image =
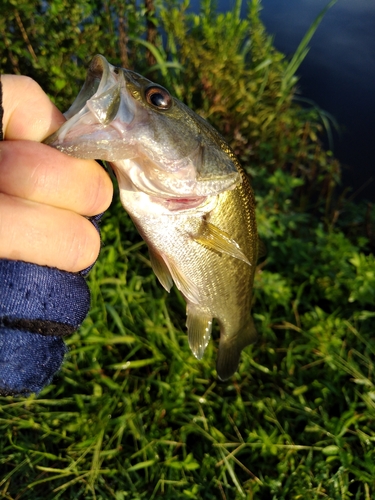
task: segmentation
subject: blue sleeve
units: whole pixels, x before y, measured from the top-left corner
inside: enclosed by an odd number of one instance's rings
[[[67,349],[62,338],[72,333],[79,327],[88,312],[90,304],[90,293],[84,277],[90,268],[78,274],[71,273],[52,268],[24,262],[0,259],[0,395],[26,395],[33,392],[37,393],[50,382],[53,376],[60,368]],[[100,216],[90,219],[97,228]]]

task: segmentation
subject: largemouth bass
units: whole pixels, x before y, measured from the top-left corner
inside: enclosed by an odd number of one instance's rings
[[[248,180],[232,151],[216,130],[162,87],[132,71],[111,66],[103,56],[96,55],[91,62],[85,83],[70,109],[66,112],[67,122],[44,142],[65,153],[79,158],[107,160],[118,178],[121,202],[148,246],[152,268],[164,288],[169,292],[174,283],[186,299],[188,340],[192,351],[197,358],[201,359],[210,339],[213,317],[220,324],[220,340],[217,359],[217,372],[220,379],[225,380],[232,376],[237,369],[242,349],[256,339],[256,333],[251,315],[253,279],[258,255],[258,243],[253,194]]]

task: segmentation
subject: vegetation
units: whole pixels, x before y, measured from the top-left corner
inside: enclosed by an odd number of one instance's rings
[[[99,0],[81,3],[69,0],[29,1],[1,0],[0,49],[2,71],[26,73],[37,79],[61,108],[66,109],[78,91],[85,74],[84,64],[98,51],[116,65],[126,58],[129,66],[158,80],[214,124],[227,138],[250,174],[256,195],[259,231],[269,251],[256,273],[254,315],[260,342],[244,350],[238,373],[228,382],[220,384],[214,371],[217,341],[211,342],[201,363],[193,357],[186,342],[184,301],[175,289],[168,295],[153,276],[145,247],[117,200],[102,220],[103,251],[89,278],[93,308],[80,330],[67,340],[70,353],[58,378],[38,396],[26,398],[2,398],[0,413],[0,497],[10,499],[79,498],[128,500],[149,499],[311,499],[369,500],[375,497],[375,381],[374,377],[375,285],[374,232],[370,227],[375,215],[370,205],[353,205],[337,194],[341,168],[330,152],[323,151],[319,138],[325,122],[317,110],[303,109],[293,101],[298,63],[306,53],[304,45],[291,62],[275,50],[260,21],[258,0],[250,0],[247,19],[239,19],[240,1],[227,14],[218,14],[211,0],[202,0],[200,16],[190,12],[188,2],[148,1],[144,9],[131,2]]]

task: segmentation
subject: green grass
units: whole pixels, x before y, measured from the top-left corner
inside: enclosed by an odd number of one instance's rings
[[[323,150],[318,137],[322,129],[319,111],[302,109],[293,101],[294,89],[285,92],[297,68],[276,51],[259,20],[259,2],[252,0],[248,20],[238,19],[239,1],[231,13],[216,16],[210,13],[211,2],[205,0],[202,16],[189,15],[169,1],[168,16],[160,10],[160,22],[166,30],[168,43],[157,47],[155,73],[183,99],[209,119],[227,136],[251,177],[256,195],[259,232],[269,251],[258,267],[255,280],[254,318],[259,334],[259,343],[244,349],[238,373],[226,383],[217,381],[215,365],[218,337],[217,329],[201,363],[190,353],[185,330],[185,304],[175,288],[169,296],[153,276],[145,246],[116,199],[102,223],[103,250],[88,279],[93,299],[90,314],[78,332],[67,340],[70,350],[60,374],[39,396],[0,399],[0,498],[16,500],[72,499],[121,500],[153,499],[358,500],[375,499],[375,311],[375,264],[371,226],[375,218],[374,207],[354,205],[336,194],[341,169],[330,153]],[[56,100],[68,99],[73,90],[69,89]],[[132,37],[139,40],[141,34],[134,30]],[[71,75],[82,71],[73,67]]]
[[[352,306],[349,289],[330,290],[326,283],[318,285],[307,279],[293,289],[296,281],[287,265],[273,272],[275,251],[270,249],[270,263],[257,273],[254,315],[260,336],[258,344],[245,349],[238,373],[227,383],[218,382],[214,368],[217,342],[211,343],[201,363],[190,352],[184,327],[185,318],[184,305],[174,290],[170,296],[160,287],[151,271],[145,248],[117,202],[103,224],[104,248],[89,280],[93,299],[91,312],[80,330],[68,339],[70,353],[59,376],[39,396],[26,399],[3,398],[0,414],[2,440],[0,494],[9,499],[40,498],[151,499],[225,498],[288,499],[371,499],[375,492],[374,418],[375,410],[373,312]],[[337,244],[337,236],[328,236],[317,229],[318,237],[325,240],[316,250],[330,252]],[[328,291],[332,301],[343,302],[333,313],[328,313],[322,297]],[[348,258],[353,249],[347,241],[347,253],[337,265],[347,264],[355,283],[355,268]],[[316,300],[312,300],[308,287],[315,288]]]

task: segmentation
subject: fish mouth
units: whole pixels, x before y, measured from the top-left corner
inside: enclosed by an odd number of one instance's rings
[[[73,156],[81,158],[98,158],[110,161],[119,159],[118,151],[121,147],[121,158],[126,157],[126,144],[125,137],[131,128],[132,123],[136,114],[136,107],[134,101],[127,90],[124,74],[120,69],[113,66],[101,55],[96,55],[90,63],[84,84],[72,105],[63,115],[68,119],[57,131],[46,139],[44,143]]]
[[[103,160],[109,162],[119,181],[120,189],[135,191],[162,198],[171,211],[197,207],[208,197],[233,189],[242,181],[233,159],[221,145],[221,141],[204,121],[170,96],[172,104],[161,112],[157,106],[148,100],[146,93],[151,88],[161,88],[148,79],[129,70],[112,66],[103,55],[96,55],[89,65],[85,82],[72,105],[65,114],[67,121],[53,134],[43,142],[75,158]]]

